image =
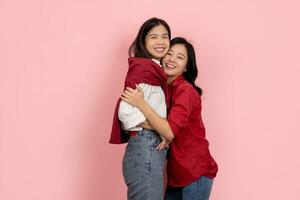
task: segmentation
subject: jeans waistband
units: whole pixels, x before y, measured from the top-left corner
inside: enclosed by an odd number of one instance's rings
[[[141,136],[148,135],[152,135],[159,136],[157,132],[154,130],[147,129],[143,129],[139,131],[128,131],[129,136],[139,136],[137,135]]]

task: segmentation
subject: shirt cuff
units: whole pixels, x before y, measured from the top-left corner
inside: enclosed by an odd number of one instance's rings
[[[169,125],[174,135],[174,137],[177,137],[179,133],[180,127],[181,126],[179,126],[175,123],[169,121]]]
[[[138,112],[137,113],[136,112],[134,116],[133,114],[131,118],[127,118],[123,120],[121,120],[123,124],[123,126],[125,130],[129,130],[129,129],[133,128],[147,120],[146,119],[145,117],[142,113]]]

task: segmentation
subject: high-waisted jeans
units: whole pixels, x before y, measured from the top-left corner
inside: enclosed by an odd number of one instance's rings
[[[127,193],[128,200],[163,200],[163,174],[167,150],[158,151],[156,148],[161,141],[160,136],[154,131],[144,129],[135,136],[130,136],[123,160],[122,166],[124,179],[126,184],[128,188]]]

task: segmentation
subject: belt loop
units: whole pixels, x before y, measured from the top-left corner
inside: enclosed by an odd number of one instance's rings
[[[138,135],[143,136],[143,128],[142,130],[138,131]]]

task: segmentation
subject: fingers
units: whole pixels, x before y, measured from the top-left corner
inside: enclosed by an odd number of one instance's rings
[[[143,99],[144,99],[143,96],[143,91],[134,90],[134,89],[129,87],[125,87],[125,89],[121,95],[121,99],[134,106],[136,106],[136,104]],[[139,87],[142,90],[138,85],[135,86]]]
[[[134,91],[135,93],[135,90],[129,87],[126,87],[126,88],[125,92],[126,90],[133,93]]]
[[[130,92],[134,92],[138,91],[139,92],[143,92],[143,90],[139,85],[135,84],[137,90],[132,89],[134,88],[128,87],[126,87],[124,88]]]
[[[121,96],[122,97],[126,99],[130,99],[130,95],[124,92],[123,92]]]
[[[165,149],[166,147],[167,149],[169,144],[164,137],[160,135],[160,136],[162,140],[156,149],[160,151]]]
[[[163,141],[161,142],[160,142],[158,146],[155,148],[159,151],[163,150],[164,146],[164,141]]]
[[[156,148],[156,150],[160,151],[160,150],[162,143],[160,143]]]
[[[126,98],[122,96],[120,98],[124,101],[128,103],[129,103],[129,100]]]
[[[134,91],[135,92],[132,88],[128,88],[130,89],[129,91],[126,87],[126,90],[124,90],[121,96],[126,97],[124,98],[130,99],[133,95]]]
[[[121,97],[120,98],[129,104],[133,106],[134,106],[132,102],[132,101],[131,97],[127,94],[126,93],[122,93]]]
[[[129,87],[125,87],[125,88],[124,92],[131,95],[138,97],[138,96],[142,96],[144,95],[143,90],[141,87],[136,84],[135,83],[136,88],[134,91],[134,89]]]
[[[121,96],[120,98],[125,101],[126,101],[127,103],[128,99],[122,95]]]
[[[143,91],[135,90],[129,87],[126,87],[124,91],[122,92],[132,95],[139,96],[143,95]]]
[[[138,85],[136,84],[135,84],[137,89],[139,92],[143,92],[142,88]]]
[[[133,92],[126,89],[127,90],[125,90],[122,92],[128,95],[131,95]]]
[[[169,148],[169,144],[167,142],[163,141],[155,148],[159,151],[164,150],[164,149],[168,149]]]

